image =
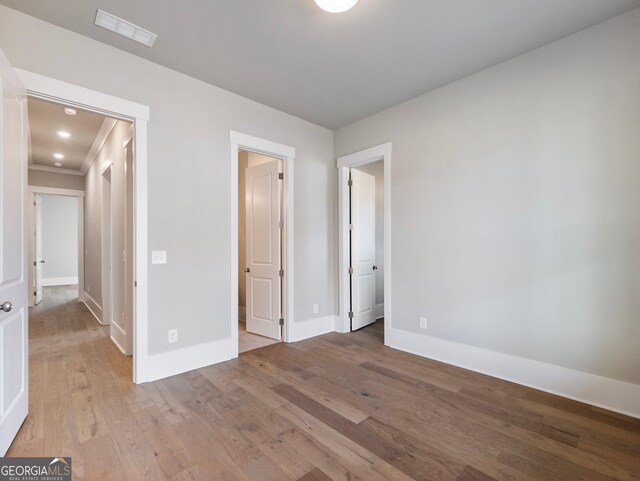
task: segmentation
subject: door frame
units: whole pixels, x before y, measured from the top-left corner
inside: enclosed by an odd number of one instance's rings
[[[30,289],[28,298],[30,307],[34,307],[34,297],[31,290],[33,283],[33,272],[34,254],[35,246],[33,245],[32,230],[35,229],[35,220],[33,217],[33,212],[31,200],[36,194],[45,195],[53,195],[71,197],[77,198],[78,236],[78,302],[82,302],[81,295],[80,286],[84,286],[84,202],[85,192],[80,190],[58,188],[28,185],[29,204],[28,214],[29,228],[30,230],[28,243],[29,255],[29,283]]]
[[[113,274],[112,270],[113,258],[113,236],[112,193],[112,163],[108,161],[100,167],[101,195],[101,278],[102,315],[99,321],[102,325],[107,325],[111,326],[113,322]],[[117,343],[113,342],[118,347]]]
[[[388,346],[392,327],[392,299],[391,280],[392,276],[391,247],[391,177],[392,143],[388,142],[374,147],[337,158],[338,177],[339,233],[339,256],[338,260],[339,276],[339,318],[335,329],[343,333],[350,332],[349,308],[350,304],[349,253],[349,189],[348,184],[350,168],[360,166],[381,160],[384,160],[384,224],[383,228],[384,236],[384,342]]]
[[[294,222],[293,209],[295,148],[235,131],[230,130],[230,173],[231,257],[230,327],[233,346],[233,357],[238,357],[238,245],[238,226],[239,222],[238,201],[238,172],[239,162],[238,155],[240,149],[254,152],[277,158],[283,159],[284,182],[282,203],[283,207],[283,248],[284,254],[282,261],[284,271],[282,299],[282,315],[284,322],[282,337],[284,342],[289,342],[293,339],[294,313],[293,277],[294,273],[294,249],[293,234]]]
[[[134,130],[134,159],[133,163],[134,179],[134,261],[135,279],[132,287],[134,308],[133,317],[133,383],[143,383],[152,377],[153,368],[148,349],[148,199],[147,176],[147,125],[150,118],[150,108],[145,105],[20,69],[15,69],[28,95],[57,103],[76,107],[132,122]]]

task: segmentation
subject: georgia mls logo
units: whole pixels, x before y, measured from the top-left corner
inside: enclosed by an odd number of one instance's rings
[[[58,457],[52,458],[34,457],[32,458],[0,458],[0,481],[71,481],[72,477],[71,461],[71,457]]]

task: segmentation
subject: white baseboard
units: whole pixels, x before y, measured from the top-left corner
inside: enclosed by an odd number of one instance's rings
[[[290,327],[290,338],[287,342],[296,342],[331,332],[335,331],[336,316],[332,315],[310,319],[305,321],[295,322]]]
[[[112,341],[121,352],[126,355],[126,351],[123,346],[126,342],[126,332],[118,325],[115,322],[111,322],[110,327],[110,337]]]
[[[390,347],[464,368],[578,401],[634,417],[640,418],[640,385],[607,378],[562,367],[498,352],[407,331],[391,328],[385,343]]]
[[[80,299],[94,316],[101,325],[102,323],[102,309],[100,305],[88,294],[85,292],[81,292]]]
[[[145,360],[144,365],[140,367],[140,372],[138,372],[138,383],[149,382],[190,371],[221,362],[229,360],[237,356],[238,346],[234,344],[231,338],[225,339],[197,345],[163,353],[148,355]]]
[[[374,309],[374,313],[375,317],[376,320],[380,319],[384,317],[384,303],[380,303],[382,304],[377,304]]]
[[[244,306],[239,306],[238,309],[238,314],[239,320],[245,321],[246,319],[246,307]]]
[[[42,279],[42,287],[52,286],[74,285],[78,284],[78,277],[77,276],[73,277],[67,277],[45,278]]]

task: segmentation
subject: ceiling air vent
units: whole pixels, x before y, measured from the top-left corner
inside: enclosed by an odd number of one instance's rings
[[[120,35],[149,47],[153,46],[154,43],[157,38],[157,35],[129,22],[102,10],[98,9],[96,15],[95,24],[101,27]]]

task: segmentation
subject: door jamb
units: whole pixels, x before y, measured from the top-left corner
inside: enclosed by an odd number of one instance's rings
[[[238,357],[238,181],[238,154],[241,149],[283,159],[284,168],[283,217],[284,232],[283,237],[283,247],[285,254],[282,260],[284,272],[283,285],[283,303],[282,307],[284,320],[283,339],[285,343],[293,339],[294,313],[293,303],[294,299],[293,290],[294,286],[293,277],[294,271],[293,214],[294,170],[295,148],[235,131],[230,130],[230,151],[231,237],[231,285],[230,308],[230,325],[233,348],[233,358]]]
[[[80,190],[67,189],[28,185],[29,201],[34,194],[64,196],[77,198],[78,232],[78,302],[81,302],[81,297],[80,286],[84,286],[84,202],[85,192]],[[29,239],[32,238],[32,226],[35,226],[35,219],[33,219],[33,212],[32,205],[29,204],[28,214],[29,226]],[[33,269],[34,258],[34,248],[30,239],[28,243],[29,254],[28,254],[30,274]],[[32,290],[33,286],[32,273],[29,276],[29,306],[33,308],[33,299]]]
[[[135,279],[132,287],[134,307],[133,332],[133,383],[142,383],[148,380],[152,369],[150,356],[148,350],[148,200],[147,177],[147,125],[150,118],[150,110],[148,106],[83,87],[54,79],[21,69],[15,69],[28,95],[61,104],[72,106],[133,122],[134,129],[134,259]]]
[[[337,158],[338,177],[339,227],[339,310],[339,318],[336,327],[339,332],[350,332],[349,305],[349,238],[348,233],[349,213],[348,190],[349,168],[359,166],[381,160],[384,161],[384,298],[384,333],[385,345],[389,345],[390,333],[392,326],[392,308],[391,275],[392,271],[391,252],[391,177],[392,143],[388,142],[384,144]]]

